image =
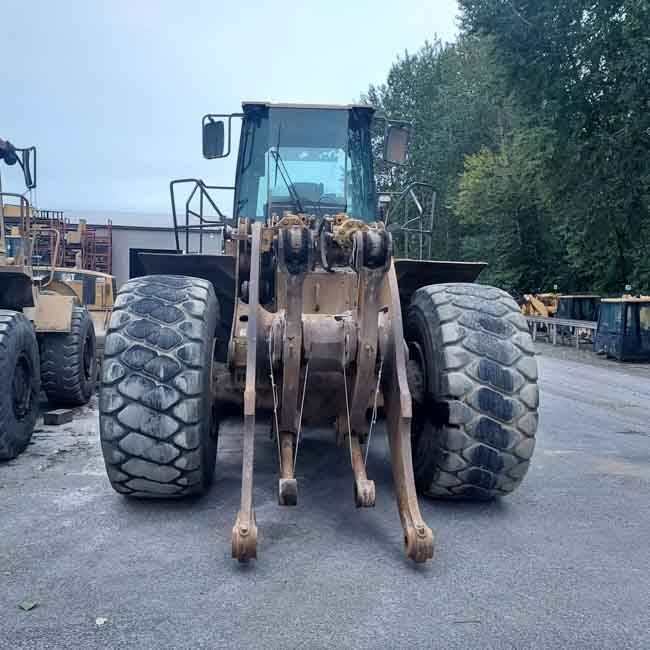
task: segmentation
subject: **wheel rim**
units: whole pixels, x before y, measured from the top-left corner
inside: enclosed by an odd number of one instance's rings
[[[32,394],[31,388],[32,380],[32,367],[26,355],[21,354],[18,359],[16,365],[12,382],[12,402],[14,414],[17,420],[23,420],[31,410]]]
[[[409,354],[407,361],[407,374],[409,381],[409,385],[414,401],[421,403],[424,401],[424,396],[428,388],[428,379],[426,369],[426,364],[423,351],[419,343],[415,341],[410,341],[407,343]],[[417,378],[417,382],[421,395],[414,394],[414,390],[413,380]]]
[[[84,345],[83,356],[83,360],[84,376],[87,382],[91,379],[93,362],[94,360],[94,353],[92,349],[91,341],[91,337],[88,335],[85,340]]]

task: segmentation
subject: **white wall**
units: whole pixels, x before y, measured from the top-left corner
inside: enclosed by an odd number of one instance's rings
[[[112,233],[112,260],[113,274],[116,278],[118,287],[129,278],[130,248],[164,249],[175,250],[176,246],[173,229],[128,227],[113,226]],[[208,235],[203,236],[203,253],[221,253],[221,236],[216,234],[213,238]],[[190,252],[198,252],[199,246],[199,235],[194,233],[190,237]],[[181,236],[181,247],[184,247],[184,236]],[[102,229],[98,229],[98,234],[102,233]]]

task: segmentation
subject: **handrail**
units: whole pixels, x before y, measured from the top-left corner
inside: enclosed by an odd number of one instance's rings
[[[5,221],[5,206],[13,205],[19,209],[20,233],[23,240],[23,247],[28,249],[21,251],[23,265],[31,266],[32,257],[31,238],[31,207],[29,202],[24,195],[10,192],[0,192],[0,197],[1,213],[0,226],[2,230],[2,246],[4,250],[3,254],[6,254]],[[18,207],[14,204],[5,204],[4,199],[8,197],[18,200]]]
[[[552,341],[555,346],[557,342],[558,327],[564,327],[573,328],[577,348],[579,349],[580,341],[579,330],[588,330],[595,333],[599,324],[595,321],[582,321],[578,320],[536,316],[525,316],[527,322],[532,325],[532,340],[536,341],[538,330],[537,325],[542,324],[547,326],[552,336]]]
[[[544,324],[556,325],[574,327],[585,329],[597,329],[597,321],[586,321],[571,319],[565,319],[552,317],[532,316],[525,316],[528,322],[538,322]]]
[[[397,199],[387,212],[385,219],[385,227],[393,232],[404,233],[404,242],[405,256],[409,257],[409,233],[419,235],[419,259],[423,260],[424,248],[424,238],[428,236],[428,252],[427,259],[431,259],[432,251],[436,194],[434,187],[427,183],[415,181],[406,186],[401,192],[380,192],[380,194],[393,196],[397,195]],[[393,228],[389,228],[391,217],[395,214],[407,196],[410,197],[416,208],[418,215]],[[425,221],[424,208],[415,192],[418,187],[431,191],[431,207],[428,230],[425,227]],[[408,204],[405,204],[405,219],[408,215]],[[408,227],[419,222],[419,227]]]
[[[54,278],[56,270],[56,264],[58,257],[58,253],[61,241],[61,235],[58,229],[52,227],[39,225],[32,228],[32,233],[31,246],[33,251],[36,239],[41,233],[48,232],[54,235],[54,240],[55,242],[53,252],[50,256],[50,260],[51,266],[49,279],[45,282],[43,282],[43,278],[38,278],[40,288],[44,288],[50,284]]]
[[[192,178],[182,178],[170,181],[170,194],[176,246],[177,251],[181,251],[180,234],[185,233],[185,252],[189,250],[191,232],[199,231],[199,252],[203,253],[203,235],[207,233],[222,232],[228,221],[228,217],[223,213],[210,195],[209,190],[225,190],[234,191],[234,186],[207,185],[202,179]],[[189,184],[194,184],[185,202],[185,220],[184,224],[179,225],[176,204],[176,185]],[[211,219],[204,216],[205,200],[217,215],[218,219]],[[199,212],[192,208],[192,203],[198,191]],[[190,224],[190,217],[198,219],[198,223]]]

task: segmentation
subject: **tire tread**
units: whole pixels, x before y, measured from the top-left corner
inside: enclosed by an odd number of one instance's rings
[[[206,411],[211,403],[209,379],[212,340],[218,316],[218,304],[212,285],[205,280],[181,276],[149,276],[129,281],[120,289],[110,321],[106,339],[100,397],[100,428],[103,452],[109,478],[114,489],[120,493],[140,497],[174,498],[203,492],[212,480],[216,450],[216,433],[211,430],[206,439],[205,429],[214,418],[214,414]]]
[[[414,443],[413,452],[417,486],[421,492],[433,497],[486,499],[507,494],[520,484],[526,472],[534,447],[537,418],[538,392],[533,346],[527,329],[523,328],[518,306],[508,294],[500,289],[474,284],[450,283],[421,288],[414,294],[407,316],[407,338],[425,337],[428,341],[430,375],[428,385],[429,396],[436,404],[437,411],[442,410],[448,414],[445,422],[436,425],[426,424]]]

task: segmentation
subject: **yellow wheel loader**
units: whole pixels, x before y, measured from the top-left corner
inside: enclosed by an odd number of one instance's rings
[[[61,294],[55,290],[55,270],[54,265],[35,275],[32,263],[32,252],[36,237],[45,234],[59,237],[56,231],[34,224],[34,211],[26,197],[21,194],[3,192],[0,176],[0,460],[8,460],[18,455],[30,442],[38,412],[40,391],[44,391],[50,402],[67,406],[77,406],[88,402],[96,383],[96,348],[93,321],[88,312],[74,295]],[[18,149],[8,141],[0,140],[0,160],[9,165],[19,164],[23,171],[26,186],[29,191],[36,186],[36,148]],[[9,228],[5,219],[6,212],[17,218],[17,224]],[[58,243],[55,243],[52,260],[56,260]]]
[[[253,501],[255,434],[259,411],[269,409],[278,453],[278,501],[281,506],[296,506],[300,493],[294,470],[302,439],[310,437],[307,423],[329,424],[343,454],[349,457],[355,505],[372,508],[378,495],[365,461],[379,414],[384,413],[406,556],[419,563],[433,558],[435,537],[420,513],[417,494],[444,499],[489,499],[509,494],[523,481],[534,449],[538,406],[537,369],[527,324],[515,301],[505,291],[473,283],[484,264],[398,259],[393,255],[393,232],[380,220],[373,168],[372,128],[383,127],[383,159],[397,165],[406,163],[410,124],[376,115],[367,105],[323,106],[245,103],[241,113],[203,117],[203,154],[208,158],[221,158],[231,153],[233,123],[241,122],[232,218],[226,218],[214,201],[216,219],[207,219],[189,209],[184,223],[175,218],[178,254],[143,254],[140,259],[150,275],[127,282],[118,293],[107,334],[100,394],[100,430],[106,469],[114,490],[130,497],[181,497],[205,492],[214,477],[220,412],[232,402],[243,408],[242,500],[232,528],[232,556],[242,562],[258,557],[258,526]],[[219,255],[189,251],[191,238],[217,232],[224,235],[224,252]],[[196,179],[194,190],[202,194],[209,186]]]

